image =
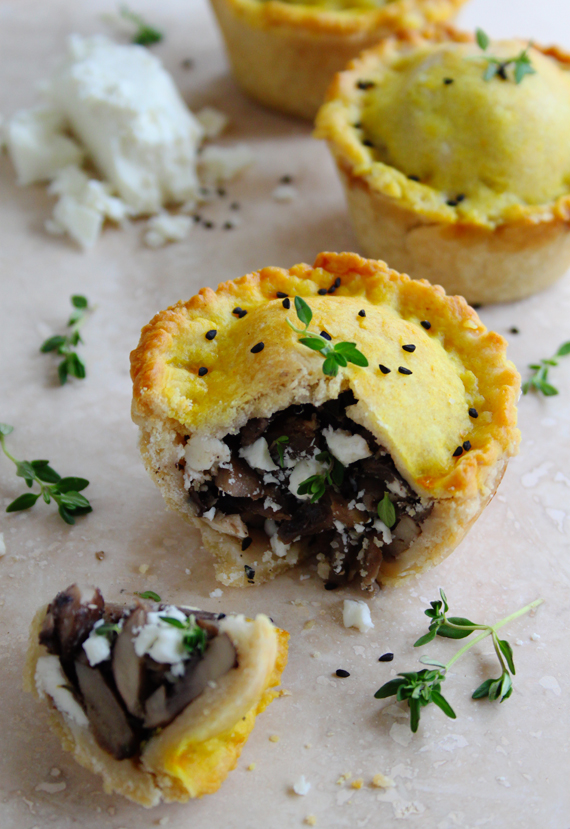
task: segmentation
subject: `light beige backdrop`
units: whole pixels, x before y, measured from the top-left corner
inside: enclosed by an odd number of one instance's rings
[[[359,595],[357,589],[326,592],[310,566],[253,591],[224,590],[221,599],[209,596],[218,586],[195,532],[165,510],[138,457],[136,430],[130,420],[129,351],[137,344],[140,328],[158,309],[262,265],[311,261],[320,250],[356,250],[339,185],[325,146],[311,139],[309,126],[268,112],[244,99],[232,82],[212,15],[204,0],[133,0],[132,5],[167,34],[157,50],[191,107],[216,105],[232,117],[227,143],[244,139],[255,149],[256,165],[204,214],[217,224],[211,231],[196,226],[186,241],[157,251],[143,248],[141,222],[123,231],[108,228],[95,249],[86,256],[64,240],[47,236],[42,227],[52,204],[43,187],[17,188],[9,160],[0,157],[0,419],[16,426],[8,445],[19,458],[48,457],[62,474],[87,476],[94,512],[70,529],[42,502],[29,513],[0,517],[7,553],[0,561],[1,686],[0,823],[2,829],[96,828],[253,829],[300,826],[313,813],[319,827],[385,827],[405,818],[413,825],[446,829],[485,826],[567,829],[569,820],[568,767],[569,616],[570,358],[552,375],[562,394],[555,398],[524,397],[520,403],[521,453],[511,464],[498,494],[456,553],[440,569],[370,601],[375,629],[366,635],[341,627],[342,598]],[[210,610],[266,611],[293,635],[284,686],[292,692],[263,713],[238,765],[217,794],[187,805],[163,806],[149,812],[101,791],[99,780],[76,766],[48,730],[44,710],[20,691],[28,624],[36,607],[75,579],[97,583],[112,601],[135,590],[154,589],[170,601],[196,604]],[[453,722],[432,706],[423,713],[419,734],[411,736],[405,713],[390,703],[373,700],[374,691],[398,671],[419,668],[412,644],[428,623],[422,611],[444,585],[454,612],[491,622],[541,595],[547,601],[534,618],[522,618],[508,629],[518,669],[513,697],[502,705],[471,701],[470,692],[497,668],[486,642],[457,664],[444,689],[459,718]],[[0,112],[6,116],[35,101],[34,84],[50,71],[68,33],[107,31],[99,15],[117,8],[112,0],[3,0],[0,4]],[[570,334],[570,277],[528,302],[481,310],[484,323],[509,337],[511,357],[526,376],[526,363],[551,354]],[[473,0],[460,17],[465,26],[481,25],[493,35],[521,34],[570,47],[570,8],[566,0]],[[41,342],[65,323],[71,293],[85,293],[98,308],[84,329],[88,379],[58,387],[54,358],[37,353]],[[0,508],[23,491],[11,464],[0,456]],[[300,196],[289,205],[272,202],[271,191],[285,174],[292,175]],[[231,232],[220,229],[233,200],[239,200],[242,225]],[[391,776],[397,786],[385,793],[368,785],[378,771]],[[306,798],[293,794],[290,787],[302,773],[313,785]],[[455,650],[453,642],[438,641],[425,652],[444,658]],[[359,791],[336,782],[347,771],[366,782]],[[391,664],[376,661],[386,650],[396,654]],[[339,666],[352,673],[345,681],[333,676]],[[194,59],[194,69],[183,69],[183,58]]]

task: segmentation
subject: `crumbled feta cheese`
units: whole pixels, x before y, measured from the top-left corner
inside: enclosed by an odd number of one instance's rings
[[[156,661],[162,663],[167,663],[175,665],[188,657],[188,652],[183,643],[187,630],[176,627],[160,618],[166,616],[184,622],[188,621],[186,615],[175,606],[169,606],[161,611],[148,613],[146,623],[138,632],[133,640],[135,652],[140,658],[147,654]]]
[[[223,595],[223,591],[219,588],[216,589],[209,593],[210,598],[219,598]]]
[[[40,696],[50,696],[58,710],[81,726],[88,726],[88,720],[83,710],[67,687],[69,682],[64,674],[58,657],[54,655],[47,655],[39,658],[36,665],[35,678],[35,683],[37,691]]]
[[[251,468],[270,472],[279,469],[273,461],[269,452],[267,441],[264,437],[261,437],[252,444],[248,446],[240,448],[239,453],[240,457],[244,458]]]
[[[286,544],[281,541],[275,533],[270,539],[270,545],[273,551],[276,556],[281,558],[285,556],[288,552],[292,544]]]
[[[281,506],[273,500],[271,498],[267,497],[264,501],[264,509],[271,509],[275,512],[279,511],[281,508]]]
[[[205,138],[210,139],[214,139],[220,136],[225,130],[229,122],[228,116],[224,113],[212,107],[207,106],[196,112],[196,117],[202,126]]]
[[[99,236],[103,223],[103,215],[95,209],[82,204],[75,196],[64,196],[57,203],[53,211],[53,222],[62,228],[84,249],[88,249],[92,247]]]
[[[4,533],[0,533],[0,557],[4,556],[6,553],[6,548],[5,544]]]
[[[252,164],[254,160],[253,152],[244,143],[231,147],[207,146],[199,157],[200,178],[208,184],[220,184],[231,180]]]
[[[372,453],[365,439],[360,435],[351,433],[341,429],[336,430],[329,426],[321,432],[325,438],[330,452],[345,466],[371,456]]]
[[[311,788],[311,783],[307,781],[304,775],[301,775],[298,779],[293,785],[293,791],[298,795],[304,796],[307,795]]]
[[[390,544],[392,541],[392,535],[391,531],[384,522],[383,522],[379,518],[375,519],[373,526],[375,530],[380,533],[381,533],[383,542],[386,544]]]
[[[318,461],[314,458],[309,458],[298,462],[294,467],[291,473],[288,486],[290,492],[300,500],[307,500],[311,497],[309,494],[299,495],[297,490],[302,482],[315,475],[322,474],[325,467]]]
[[[297,198],[298,192],[294,186],[286,184],[279,185],[273,190],[272,195],[273,200],[280,202],[290,202]]]
[[[400,481],[396,480],[392,482],[388,482],[387,487],[389,491],[398,496],[403,498],[407,497],[407,492],[405,488]]]
[[[343,609],[343,623],[345,627],[356,627],[362,634],[375,627],[371,619],[370,608],[364,601],[344,600]]]
[[[271,538],[275,535],[278,529],[276,522],[272,519],[266,519],[264,523],[264,530],[267,536]]]
[[[193,220],[189,216],[181,215],[171,215],[165,212],[162,212],[155,216],[151,217],[147,223],[147,228],[144,235],[145,244],[149,247],[155,248],[163,246],[169,242],[174,242],[183,240],[188,234],[193,224]]]
[[[111,654],[111,647],[109,639],[106,635],[100,635],[96,632],[99,627],[105,623],[102,619],[95,623],[88,637],[83,644],[83,648],[87,656],[89,663],[92,667],[100,663],[109,659]]]
[[[210,521],[214,519],[216,514],[216,510],[215,506],[212,506],[209,510],[204,512],[202,516],[205,519]]]
[[[17,174],[18,184],[26,185],[51,179],[59,170],[71,164],[81,164],[85,153],[74,140],[64,134],[68,125],[64,115],[48,107],[39,107],[34,109],[21,111],[12,117],[6,127],[6,142],[10,158]]]
[[[186,461],[185,474],[185,484],[188,488],[191,481],[196,480],[201,481],[205,480],[204,471],[210,470],[220,463],[228,462],[231,458],[230,448],[223,441],[207,436],[197,434],[192,436],[185,446],[184,455]]]

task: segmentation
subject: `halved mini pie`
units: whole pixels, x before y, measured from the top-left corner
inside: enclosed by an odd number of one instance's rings
[[[570,57],[555,48],[546,49],[517,40],[478,44],[471,35],[440,27],[423,36],[410,32],[367,51],[336,77],[317,118],[316,136],[327,140],[345,187],[352,223],[364,253],[379,257],[416,278],[426,278],[473,303],[503,302],[525,297],[554,283],[570,265]]]
[[[134,386],[133,417],[141,429],[141,456],[168,505],[201,531],[204,545],[215,555],[216,578],[226,585],[260,584],[309,556],[317,560],[319,574],[330,583],[359,579],[364,587],[396,582],[438,563],[452,551],[492,496],[520,439],[515,420],[520,377],[505,355],[506,343],[499,335],[488,331],[462,297],[448,297],[442,289],[389,270],[383,262],[365,260],[354,254],[321,253],[312,267],[303,263],[287,270],[271,266],[211,289],[158,314],[143,330],[139,346],[130,356]]]
[[[323,0],[319,2],[291,0],[211,0],[224,38],[228,54],[236,80],[252,98],[280,111],[312,120],[334,75],[362,50],[401,29],[422,29],[427,23],[449,20],[466,0]]]
[[[99,589],[83,591],[74,583],[38,611],[32,623],[24,684],[25,689],[48,701],[51,727],[79,764],[101,776],[106,793],[117,792],[148,808],[162,801],[181,801],[215,792],[236,763],[258,716],[279,693],[275,689],[287,661],[287,635],[262,614],[252,620],[140,599],[128,606],[106,603]]]

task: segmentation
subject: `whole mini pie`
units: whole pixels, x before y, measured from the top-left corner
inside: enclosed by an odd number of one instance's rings
[[[466,0],[331,0],[299,2],[295,0],[211,0],[224,37],[228,54],[236,80],[249,95],[264,104],[286,113],[313,119],[335,72],[339,71],[362,50],[401,29],[421,29],[427,23],[448,20]]]
[[[287,660],[287,633],[275,627],[266,616],[259,614],[254,620],[139,600],[128,606],[105,603],[99,589],[84,591],[73,584],[38,611],[32,623],[24,683],[25,689],[48,702],[51,727],[79,764],[101,776],[106,793],[117,792],[148,808],[162,801],[183,801],[215,792],[236,763],[258,716],[279,693],[271,689],[278,685]]]
[[[383,259],[415,278],[425,278],[476,303],[503,302],[525,297],[555,282],[570,266],[570,57],[555,49],[544,49],[518,40],[478,45],[470,35],[442,28],[433,30],[429,38],[412,33],[386,41],[363,54],[335,78],[318,115],[316,136],[327,140],[346,190],[351,220],[365,254]]]
[[[453,550],[492,496],[520,439],[515,420],[520,377],[505,355],[506,343],[499,335],[488,331],[462,297],[448,297],[442,289],[389,270],[383,262],[362,259],[354,254],[321,253],[312,268],[304,263],[287,270],[271,266],[211,289],[158,314],[143,330],[139,346],[130,356],[134,386],[133,418],[141,429],[141,451],[147,469],[170,506],[201,531],[204,545],[215,555],[216,578],[226,585],[260,584],[309,556],[317,560],[319,576],[332,583],[358,579],[364,587],[396,582],[438,563]]]

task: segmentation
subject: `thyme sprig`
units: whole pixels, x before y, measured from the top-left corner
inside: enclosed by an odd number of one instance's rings
[[[325,493],[328,486],[341,486],[343,482],[345,466],[339,461],[329,452],[325,450],[316,455],[315,459],[323,463],[329,463],[329,468],[322,473],[311,476],[301,483],[297,490],[297,495],[310,495],[310,503],[314,503],[320,499]]]
[[[19,461],[7,450],[5,443],[5,437],[13,431],[13,427],[7,424],[0,423],[0,444],[3,454],[16,465],[16,475],[24,479],[29,489],[36,483],[41,488],[39,493],[28,492],[23,494],[10,503],[6,509],[9,513],[32,508],[41,495],[47,505],[53,500],[58,506],[58,510],[61,517],[67,524],[74,525],[76,517],[92,512],[92,508],[88,500],[79,492],[89,486],[89,480],[77,477],[61,477],[49,464],[49,460]]]
[[[167,616],[159,616],[161,620],[175,627],[186,631],[182,641],[184,647],[190,654],[197,650],[203,655],[206,648],[207,635],[204,629],[199,626],[196,622],[195,616],[192,614],[184,622],[176,618]]]
[[[355,343],[347,342],[341,342],[331,345],[330,341],[321,335],[308,331],[308,327],[312,319],[313,315],[309,306],[301,297],[296,296],[294,302],[298,319],[304,324],[305,328],[297,328],[287,317],[287,324],[296,332],[307,336],[299,337],[299,342],[312,350],[320,352],[324,359],[322,369],[324,374],[328,376],[337,376],[340,367],[346,367],[349,362],[366,368],[369,364],[367,358],[357,349]]]
[[[516,84],[520,84],[526,75],[536,74],[536,71],[527,52],[532,45],[530,41],[526,48],[514,57],[507,59],[501,59],[485,54],[484,59],[488,61],[488,65],[483,75],[483,79],[488,82],[496,76],[503,80],[508,80],[507,69],[512,63],[514,70],[514,79]],[[486,52],[490,44],[490,37],[479,27],[476,31],[476,42],[483,52]]]
[[[289,436],[284,435],[277,438],[274,442],[275,448],[278,454],[279,458],[279,464],[282,469],[284,466],[284,452],[286,447],[283,445],[289,442]]]
[[[522,385],[522,394],[526,394],[532,389],[547,396],[553,396],[559,393],[558,389],[548,382],[548,374],[550,367],[557,366],[558,362],[556,358],[567,356],[570,352],[570,340],[559,347],[554,357],[547,359],[543,359],[538,363],[528,365],[534,372],[533,376]]]
[[[120,8],[120,14],[122,18],[132,23],[137,27],[132,37],[132,43],[143,46],[148,46],[160,42],[164,37],[163,33],[147,23],[141,15],[132,11],[124,4]]]
[[[462,648],[445,664],[426,656],[421,657],[419,661],[431,667],[415,672],[399,673],[397,677],[384,684],[375,694],[375,698],[382,699],[395,695],[398,701],[406,700],[410,709],[410,726],[413,733],[417,732],[422,707],[434,702],[449,718],[456,719],[456,715],[451,706],[441,693],[441,684],[446,678],[450,667],[472,647],[490,635],[501,670],[500,677],[485,680],[471,695],[475,700],[487,697],[492,701],[498,700],[502,702],[512,695],[512,677],[516,674],[512,648],[508,641],[498,637],[496,630],[542,604],[543,599],[538,599],[493,625],[477,624],[463,617],[447,617],[448,603],[444,591],[440,589],[441,600],[430,603],[431,607],[424,611],[431,620],[428,633],[421,637],[414,643],[414,647],[421,647],[439,636],[454,639],[464,639],[476,631],[483,631]]]
[[[89,306],[88,300],[83,295],[72,295],[71,300],[74,310],[70,316],[67,325],[70,330],[68,334],[53,336],[44,341],[40,349],[40,353],[48,353],[54,351],[63,358],[58,367],[58,375],[61,386],[65,384],[70,376],[80,379],[84,379],[86,375],[86,370],[84,362],[75,351],[75,347],[83,341],[79,332],[92,310]]]

